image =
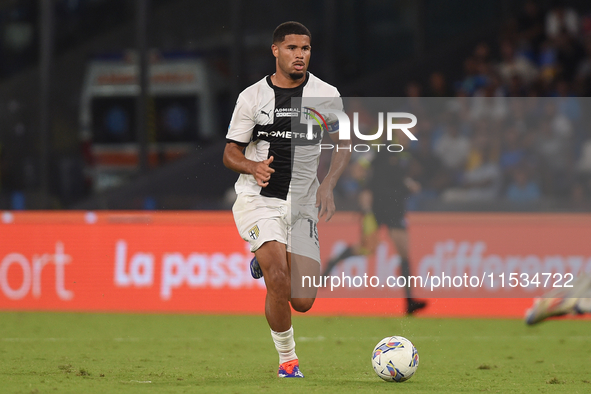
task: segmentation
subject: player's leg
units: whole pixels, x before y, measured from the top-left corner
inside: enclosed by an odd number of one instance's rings
[[[526,311],[525,320],[528,325],[536,324],[548,318],[560,316],[568,314],[585,313],[591,313],[591,276],[583,274],[579,274],[574,281],[572,289],[564,287],[553,289],[542,297],[534,300],[532,307]]]
[[[275,241],[270,241],[264,243],[255,253],[257,260],[264,275],[267,292],[265,304],[265,314],[271,330],[271,335],[279,355],[279,368],[278,377],[304,377],[299,370],[299,365],[295,349],[294,333],[291,324],[291,309],[289,304],[290,296],[290,275],[285,244]]]
[[[389,232],[390,237],[395,246],[397,251],[400,258],[401,276],[408,278],[410,275],[410,266],[408,256],[408,235],[406,229],[402,228],[398,228],[390,227]],[[411,290],[408,285],[405,289],[407,298],[411,298]]]
[[[379,242],[379,235],[378,231],[379,227],[373,213],[371,212],[366,212],[361,219],[361,240],[360,244],[355,246],[351,245],[346,248],[340,253],[329,261],[323,271],[322,276],[328,276],[335,266],[336,266],[342,261],[352,256],[363,255],[370,255],[374,253]]]
[[[320,256],[319,239],[317,229],[316,208],[312,206],[311,207],[302,209],[303,215],[295,220],[289,232],[288,253],[288,264],[290,268],[291,282],[291,304],[294,309],[299,312],[306,312],[311,308],[315,300],[318,288],[321,284],[320,275]]]
[[[408,234],[405,228],[389,228],[389,234],[394,244],[401,259],[408,261],[409,252],[408,243]]]
[[[290,277],[286,247],[288,237],[287,224],[284,218],[280,215],[282,204],[274,199],[268,199],[261,196],[246,196],[238,195],[237,200],[233,207],[233,212],[236,224],[241,237],[251,245],[251,250],[255,253],[256,261],[260,271],[264,273],[267,290],[265,305],[265,315],[271,330],[271,334],[280,358],[281,367],[286,363],[286,367],[280,369],[278,375],[282,377],[303,377],[298,368],[294,368],[294,362],[297,366],[297,357],[295,353],[295,343],[293,339],[293,330],[291,326],[290,289]]]
[[[255,254],[265,278],[265,283],[267,288],[267,292],[265,304],[265,314],[270,327],[273,331],[280,332],[287,331],[291,326],[291,312],[289,304],[290,294],[290,277],[285,244],[275,241],[268,241],[256,250]]]
[[[288,247],[289,252],[284,254],[287,273],[282,270],[280,280],[282,291],[287,291],[287,297],[292,306],[296,311],[305,312],[311,308],[315,300],[317,288],[313,286],[301,286],[301,277],[310,276],[309,284],[313,284],[320,271],[318,238],[315,219],[296,219],[294,225],[290,227]],[[275,345],[280,357],[280,364],[278,372],[278,377],[304,377],[299,368],[299,361],[295,352],[294,330],[291,324],[291,313],[288,327],[287,320],[281,322],[281,329],[288,328],[280,332],[272,326],[272,335]],[[273,278],[274,272],[268,269],[266,263],[259,259],[258,253],[257,258],[262,269],[266,283]],[[269,322],[274,321],[273,311],[268,309],[268,315],[271,315]],[[285,293],[281,292],[281,309],[285,305],[283,301]],[[273,305],[272,300],[267,296],[268,305]],[[284,273],[287,277],[287,284],[285,280]]]
[[[585,298],[580,298],[575,306],[575,312],[578,314],[587,314],[591,313],[591,291],[589,292],[583,297]]]
[[[290,266],[291,278],[291,295],[290,302],[294,310],[304,313],[308,311],[313,306],[316,296],[318,287],[314,284],[320,284],[320,266],[319,262],[309,257],[292,253],[288,253],[288,265]]]
[[[338,265],[342,261],[352,256],[359,255],[368,255],[374,252],[378,242],[377,231],[379,227],[372,211],[373,194],[368,190],[363,190],[359,194],[358,201],[362,214],[360,223],[361,229],[361,241],[359,245],[349,245],[340,253],[329,261],[323,271],[322,276],[328,276],[334,267]]]
[[[349,245],[337,255],[330,260],[326,265],[323,272],[322,271],[322,276],[328,276],[337,265],[342,261],[350,257],[355,255],[355,251],[356,247],[352,245]]]
[[[577,302],[574,308],[574,312],[577,314],[584,314],[591,313],[591,275],[587,274],[579,274],[577,280],[578,284],[581,288],[581,289],[578,295],[580,297]]]
[[[418,310],[422,309],[426,306],[426,302],[414,299],[412,296],[412,291],[410,287],[408,278],[411,276],[409,257],[409,246],[408,233],[404,224],[404,219],[400,219],[401,225],[394,227],[389,227],[389,234],[396,248],[400,258],[401,275],[407,278],[407,286],[405,287],[405,291],[407,302],[407,306],[406,310],[407,314],[411,314]]]

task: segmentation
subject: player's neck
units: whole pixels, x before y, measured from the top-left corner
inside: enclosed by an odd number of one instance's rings
[[[301,79],[294,80],[289,77],[284,75],[280,72],[277,72],[270,76],[272,82],[274,86],[281,88],[294,88],[299,86],[304,83],[306,79],[307,73],[305,73]]]

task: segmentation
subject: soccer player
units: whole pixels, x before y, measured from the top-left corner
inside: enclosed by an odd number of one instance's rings
[[[542,298],[535,299],[531,308],[526,311],[525,320],[527,325],[534,325],[548,318],[561,316],[569,314],[578,315],[591,313],[591,275],[579,274],[575,280],[572,287],[568,288],[564,287],[554,289],[549,292]]]
[[[361,222],[362,230],[361,244],[357,246],[350,246],[338,255],[329,261],[323,272],[322,276],[328,276],[333,268],[346,258],[357,255],[366,255],[373,254],[378,244],[379,228],[383,225],[387,227],[391,239],[400,257],[401,275],[407,278],[411,275],[410,269],[407,224],[405,219],[406,207],[406,200],[409,194],[419,192],[421,188],[420,184],[407,175],[411,157],[407,151],[397,152],[390,152],[383,150],[376,152],[375,156],[371,163],[371,170],[372,174],[366,189],[360,193],[360,206],[364,214]],[[406,313],[410,315],[426,306],[426,302],[412,298],[412,290],[408,284],[405,288],[406,302]],[[408,149],[408,143],[406,137],[399,137],[397,143]]]
[[[324,130],[318,130],[309,141],[305,126],[300,130],[292,130],[292,125],[297,124],[303,113],[302,108],[292,108],[292,99],[310,97],[327,98],[342,111],[342,102],[338,90],[307,71],[311,53],[311,34],[305,26],[296,22],[285,22],[275,29],[271,48],[276,61],[275,73],[250,86],[239,95],[229,127],[223,159],[225,166],[241,174],[235,185],[237,199],[233,207],[235,223],[242,238],[249,242],[255,257],[250,265],[256,276],[264,276],[267,290],[265,305],[265,313],[279,357],[278,377],[303,377],[295,350],[294,332],[291,322],[291,307],[298,312],[307,312],[315,302],[316,288],[301,289],[295,298],[292,283],[303,275],[318,275],[320,271],[320,255],[316,225],[319,217],[331,218],[335,211],[333,190],[350,157],[350,141],[338,140],[338,123],[329,123],[328,131],[334,144],[346,149],[334,150],[329,171],[320,185],[316,178],[320,148],[319,144]]]

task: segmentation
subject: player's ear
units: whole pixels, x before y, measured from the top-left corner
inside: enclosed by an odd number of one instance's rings
[[[271,47],[273,55],[277,58],[278,56],[278,49],[279,49],[277,45],[273,43]]]

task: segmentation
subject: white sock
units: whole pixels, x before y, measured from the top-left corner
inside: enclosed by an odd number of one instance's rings
[[[284,332],[276,332],[271,329],[271,333],[274,343],[279,355],[279,363],[281,364],[298,358],[295,352],[295,344],[293,331],[293,327],[290,327],[290,329]]]

